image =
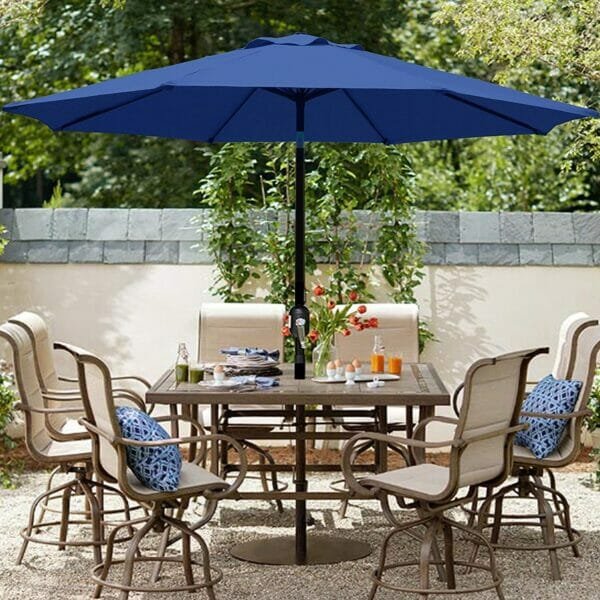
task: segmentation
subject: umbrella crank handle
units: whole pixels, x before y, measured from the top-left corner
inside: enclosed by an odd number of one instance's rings
[[[304,365],[305,361],[306,336],[309,326],[309,310],[304,306],[294,306],[290,313],[292,334],[295,340],[295,365]]]

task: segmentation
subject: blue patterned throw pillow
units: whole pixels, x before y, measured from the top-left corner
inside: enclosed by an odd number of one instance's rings
[[[146,486],[154,490],[166,492],[176,491],[179,486],[182,462],[179,450],[176,445],[168,445],[164,446],[150,447],[127,446],[126,451],[128,466],[138,479]],[[168,439],[171,437],[163,427],[154,419],[138,409],[123,406],[116,408],[116,414],[122,433],[122,437],[139,441],[152,441]]]
[[[582,382],[573,380],[557,380],[552,375],[548,375],[539,382],[527,397],[522,408],[523,412],[531,412],[551,414],[565,414],[573,411],[582,386]],[[548,456],[557,449],[564,431],[568,423],[567,419],[547,419],[535,417],[520,417],[520,423],[529,423],[529,428],[516,434],[514,443],[528,448],[539,460]]]

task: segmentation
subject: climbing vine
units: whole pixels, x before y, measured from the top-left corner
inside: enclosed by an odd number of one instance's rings
[[[424,277],[422,258],[425,248],[417,236],[414,212],[413,175],[408,159],[399,148],[361,144],[331,145],[325,144],[309,144],[307,153],[306,174],[306,272],[327,280],[327,286],[339,303],[348,289],[355,290],[363,301],[373,300],[372,281],[378,271],[387,285],[389,298],[395,302],[416,302],[415,290]],[[295,167],[293,145],[279,143],[258,145],[244,144],[226,144],[211,154],[211,170],[201,182],[197,192],[204,204],[213,210],[203,229],[208,238],[208,246],[216,265],[216,280],[211,291],[226,301],[241,301],[253,299],[256,293],[251,281],[260,279],[265,301],[293,305]],[[422,322],[420,328],[421,345],[434,337]],[[358,206],[366,206],[367,210],[356,210]]]

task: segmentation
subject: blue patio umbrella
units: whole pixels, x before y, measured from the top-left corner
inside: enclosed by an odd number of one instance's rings
[[[366,51],[358,44],[339,44],[303,33],[278,38],[262,37],[249,42],[244,48],[171,66],[150,70],[65,92],[6,105],[3,110],[37,119],[55,130],[149,135],[207,142],[249,142],[296,141],[296,231],[295,304],[291,311],[291,324],[296,342],[295,377],[305,378],[303,333],[308,329],[309,314],[305,306],[304,223],[304,141],[363,142],[393,144],[431,140],[518,134],[546,134],[556,125],[579,118],[598,116],[596,111],[546,99],[478,80],[443,72]]]

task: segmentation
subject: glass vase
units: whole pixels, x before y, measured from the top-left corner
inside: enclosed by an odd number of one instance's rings
[[[313,350],[312,358],[313,362],[313,373],[315,377],[326,377],[327,365],[330,361],[335,361],[337,358],[337,353],[333,338],[321,338]]]

